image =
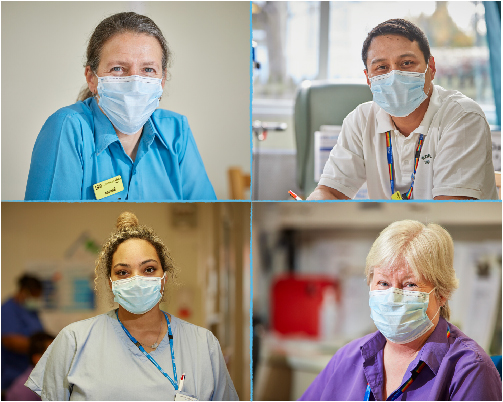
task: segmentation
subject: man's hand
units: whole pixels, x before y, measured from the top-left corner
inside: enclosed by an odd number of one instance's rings
[[[316,188],[306,200],[350,200],[347,196],[335,189],[322,185],[318,185]]]
[[[462,196],[437,196],[433,198],[435,199],[433,200],[478,200],[475,198],[468,197]]]

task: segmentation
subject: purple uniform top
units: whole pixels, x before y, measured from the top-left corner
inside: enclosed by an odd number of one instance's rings
[[[502,383],[498,371],[490,358],[476,342],[466,336],[456,327],[441,317],[435,329],[409,366],[403,379],[402,384],[409,380],[411,373],[421,360],[427,364],[413,382],[397,400],[497,400],[502,401]],[[363,401],[368,382],[371,389],[370,400],[383,400],[383,349],[387,339],[379,331],[353,341],[338,350],[325,368],[317,377],[299,400],[346,400]],[[448,324],[450,329],[450,336],[447,335]]]

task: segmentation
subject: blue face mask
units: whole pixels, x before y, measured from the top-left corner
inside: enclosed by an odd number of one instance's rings
[[[434,325],[428,317],[426,313],[429,301],[429,295],[434,289],[428,293],[416,291],[410,291],[394,288],[390,288],[385,290],[375,290],[369,292],[370,296],[369,303],[371,310],[371,316],[377,328],[382,334],[386,338],[392,342],[399,344],[405,344],[417,339],[429,331]],[[436,317],[440,308],[432,319]]]
[[[425,76],[428,66],[424,73],[410,72],[397,70],[393,70],[389,73],[368,78],[371,84],[371,91],[373,94],[373,101],[376,103],[389,114],[396,117],[403,117],[408,115],[418,108],[427,97],[426,93],[424,92]]]
[[[103,111],[112,123],[121,133],[128,134],[134,134],[140,130],[158,106],[160,98],[163,92],[161,83],[162,79],[133,75],[131,76],[122,77],[110,76],[98,77],[98,84],[97,88],[99,97],[99,105]]]
[[[121,306],[131,313],[136,314],[142,314],[148,312],[158,303],[162,296],[161,291],[162,285],[162,281],[165,277],[165,275],[162,277],[155,277],[135,276],[125,279],[112,281],[112,291],[114,295],[114,301],[118,302]]]

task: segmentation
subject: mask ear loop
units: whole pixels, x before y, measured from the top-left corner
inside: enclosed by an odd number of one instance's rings
[[[436,313],[430,320],[432,323],[433,321],[439,312],[442,307],[443,306],[439,306],[439,307]],[[432,291],[433,292],[435,289],[434,287],[429,293],[428,291],[428,295],[430,295]],[[436,299],[436,294],[435,297]]]

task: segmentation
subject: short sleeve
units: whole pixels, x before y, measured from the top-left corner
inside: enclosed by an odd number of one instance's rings
[[[467,400],[472,401],[502,401],[502,382],[498,372],[494,364],[489,360],[478,360],[466,362],[461,361],[456,368],[456,373],[449,389],[450,397],[449,399],[455,401]]]
[[[215,200],[217,199],[211,183],[208,177],[201,157],[198,151],[196,143],[186,117],[182,115],[182,132],[184,144],[183,152],[180,158],[179,166],[181,175],[183,198],[185,200]]]
[[[212,333],[208,332],[208,343],[214,380],[214,391],[212,396],[212,400],[219,401],[234,401],[239,400],[238,396],[231,379],[218,341]]]
[[[366,180],[365,166],[363,150],[362,134],[358,122],[359,110],[357,108],[344,119],[341,132],[340,132],[337,143],[332,150],[323,170],[319,184],[338,190],[350,198],[353,198]]]
[[[63,329],[49,347],[44,354],[33,370],[25,385],[40,396],[43,400],[58,401],[70,399],[71,391],[71,386],[68,381],[68,375],[75,357],[76,351],[76,343],[72,332]]]
[[[78,114],[65,111],[58,111],[49,118],[42,128],[38,136],[33,150],[25,196],[25,200],[80,200],[82,196],[83,170],[82,143],[82,125]]]
[[[485,118],[477,113],[471,112],[463,114],[451,124],[442,132],[438,145],[438,151],[435,157],[433,177],[433,188],[432,193],[433,197],[440,196],[462,196],[480,199],[486,198],[493,192],[486,189],[495,187],[494,170],[492,162],[492,149],[490,129]]]

